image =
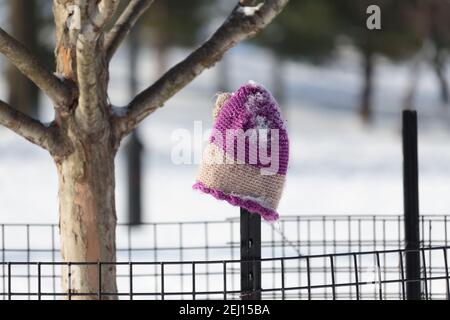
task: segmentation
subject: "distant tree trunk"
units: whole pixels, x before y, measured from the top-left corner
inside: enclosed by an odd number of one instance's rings
[[[365,123],[370,123],[373,119],[373,87],[374,83],[373,78],[375,64],[374,59],[374,55],[370,50],[366,50],[363,55],[363,64],[364,71],[363,88],[361,98],[360,114],[362,119]]]
[[[284,71],[285,62],[284,58],[278,55],[275,55],[273,60],[272,67],[273,90],[274,96],[275,98],[282,107],[283,108],[286,96],[286,87],[284,79],[285,74]]]
[[[162,25],[156,29],[155,46],[156,47],[157,77],[161,76],[167,69],[169,62],[168,56],[170,47],[169,38],[168,32],[164,26],[165,23],[170,23],[169,11],[168,4],[163,1],[159,2],[156,2],[153,8],[155,10],[157,10],[157,14],[160,20]]]
[[[230,87],[230,80],[229,71],[230,65],[229,61],[230,57],[228,56],[224,56],[222,60],[218,63],[217,68],[217,88],[218,92],[228,92],[231,90]]]
[[[450,100],[450,96],[449,92],[448,83],[445,73],[446,73],[446,54],[440,50],[437,49],[434,57],[432,63],[432,65],[438,80],[440,91],[440,96],[442,103],[444,107],[448,107]]]
[[[38,46],[37,42],[38,24],[36,0],[9,0],[10,12],[10,22],[12,35],[27,46],[31,50],[35,52]],[[38,113],[38,106],[39,90],[31,81],[13,66],[9,64],[7,72],[8,83],[10,84],[9,91],[9,104],[17,106],[18,110],[26,114],[36,117]]]
[[[404,110],[410,110],[414,108],[414,101],[417,90],[419,84],[420,76],[423,65],[423,63],[429,59],[430,45],[429,41],[424,41],[421,47],[415,55],[412,61],[411,67],[409,75],[409,81],[407,86],[405,95],[403,99],[403,104],[402,106]]]
[[[167,42],[163,39],[159,39],[156,48],[157,73],[157,77],[161,76],[167,69],[168,64],[169,46]]]
[[[409,77],[409,81],[407,86],[406,93],[403,100],[403,109],[406,110],[410,110],[414,108],[414,100],[417,89],[419,78],[422,60],[422,54],[419,53],[414,59],[413,63],[412,64],[410,73]]]
[[[142,157],[143,145],[136,130],[131,135],[129,140],[126,145],[127,163],[128,192],[128,223],[131,225],[140,225],[142,222]]]
[[[128,223],[131,225],[139,225],[142,221],[142,199],[141,195],[142,189],[142,155],[143,145],[137,132],[136,128],[131,135],[126,147],[127,167],[128,189]],[[139,32],[138,34],[139,29],[137,25],[135,30],[130,33],[129,38],[129,84],[130,96],[133,97],[137,93],[138,87],[137,82],[139,43],[138,44]]]

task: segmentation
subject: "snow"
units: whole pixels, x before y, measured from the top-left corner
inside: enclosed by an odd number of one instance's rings
[[[64,82],[66,79],[64,75],[62,73],[54,72],[53,74],[62,82]]]
[[[261,3],[255,6],[240,6],[237,11],[247,16],[252,16],[258,11],[259,11],[264,4],[265,3]]]
[[[402,188],[402,159],[400,121],[400,108],[402,96],[407,86],[408,64],[393,65],[384,60],[376,73],[375,82],[378,90],[375,97],[376,121],[372,127],[362,125],[355,111],[358,99],[361,75],[359,66],[353,56],[346,55],[340,60],[327,66],[313,66],[301,63],[288,63],[284,70],[288,93],[287,100],[282,106],[289,133],[291,156],[285,191],[278,210],[281,215],[350,214],[399,214],[403,211]],[[238,217],[239,211],[228,204],[200,194],[191,189],[198,169],[197,164],[177,165],[171,162],[171,153],[174,143],[170,138],[175,129],[194,130],[194,121],[202,121],[205,130],[211,127],[217,68],[206,72],[142,123],[139,133],[144,140],[144,221],[169,221],[222,220],[229,217]],[[58,222],[57,178],[55,165],[48,154],[2,127],[0,133],[0,223],[29,223]],[[446,214],[450,205],[450,150],[448,141],[450,137],[450,113],[442,111],[433,73],[427,71],[421,76],[417,98],[419,115],[420,209],[423,214]],[[228,55],[232,88],[236,88],[250,79],[256,79],[270,90],[275,85],[272,80],[270,53],[242,44]],[[126,55],[123,49],[112,63],[110,98],[115,105],[126,105],[130,100],[125,81],[127,73]],[[124,154],[122,150],[117,157],[117,205],[119,222],[126,222],[126,187]],[[154,52],[147,51],[140,54],[139,85],[142,89],[155,78]],[[172,50],[170,62],[177,62],[188,53],[184,50]],[[51,107],[43,110],[42,119],[50,120],[53,114]],[[6,84],[0,81],[0,96],[6,97]]]

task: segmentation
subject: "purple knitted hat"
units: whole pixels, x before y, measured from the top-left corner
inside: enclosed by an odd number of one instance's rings
[[[245,208],[251,212],[260,214],[267,221],[274,221],[278,219],[279,215],[276,210],[282,193],[288,164],[289,152],[289,145],[287,133],[281,114],[280,108],[272,96],[263,86],[251,82],[239,88],[234,94],[225,93],[218,96],[214,113],[215,120],[212,133],[204,153],[199,173],[193,188],[211,195],[220,200],[225,200],[233,205]]]

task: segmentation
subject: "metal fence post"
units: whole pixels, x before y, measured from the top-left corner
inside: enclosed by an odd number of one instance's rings
[[[406,110],[403,113],[403,162],[404,205],[405,249],[414,251],[405,252],[406,264],[406,295],[408,300],[419,300],[421,297],[420,264],[420,254],[419,249],[420,245],[419,220],[419,202],[418,179],[418,159],[417,124],[417,115],[416,111]]]
[[[261,300],[261,261],[258,259],[261,259],[261,219],[260,215],[251,213],[245,209],[241,207],[240,216],[241,251],[241,296],[242,300]],[[255,261],[253,262],[244,262],[246,261]]]

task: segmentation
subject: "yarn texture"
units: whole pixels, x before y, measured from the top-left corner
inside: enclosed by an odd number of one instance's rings
[[[260,214],[265,221],[274,221],[278,219],[279,215],[277,208],[281,198],[287,172],[289,157],[289,142],[286,128],[278,105],[270,93],[261,85],[251,82],[242,86],[234,94],[224,93],[218,95],[215,108],[213,113],[214,119],[213,130],[207,146],[204,152],[198,176],[193,188],[214,197],[219,200],[224,200],[232,205],[242,207],[253,213]]]

